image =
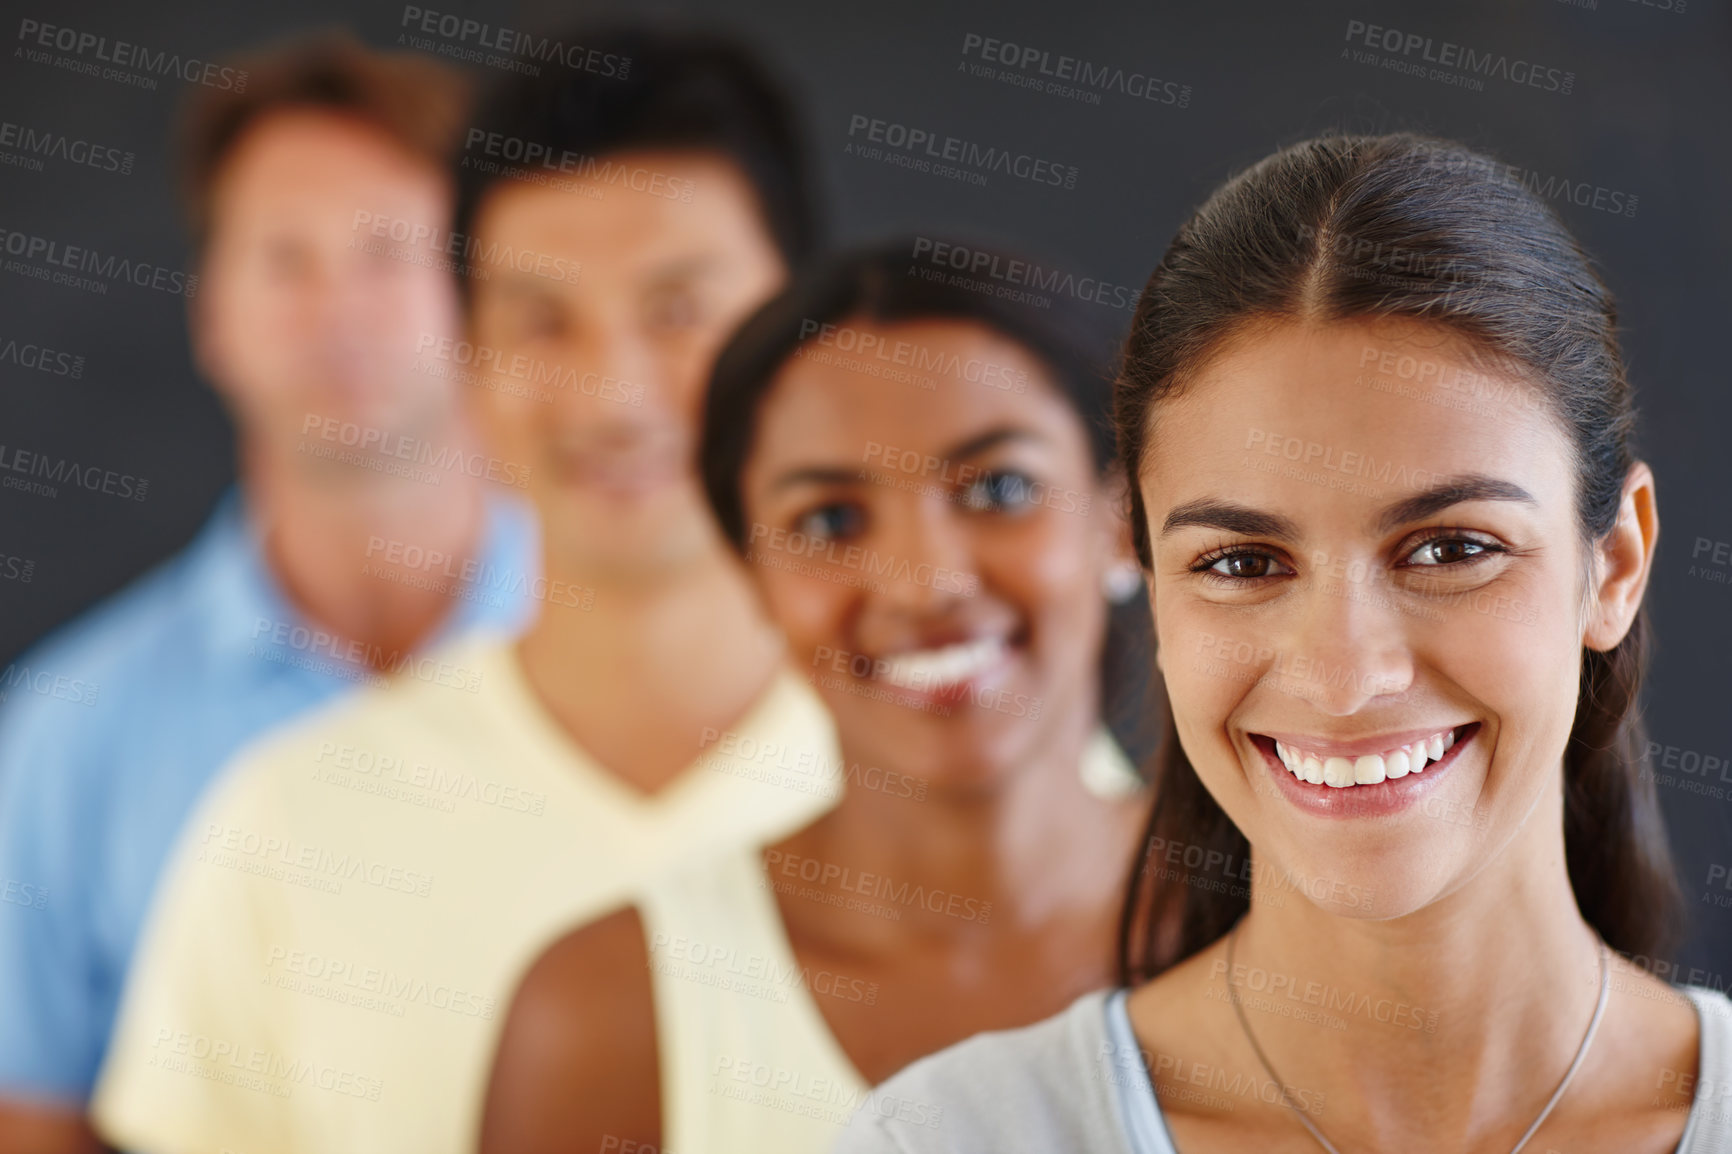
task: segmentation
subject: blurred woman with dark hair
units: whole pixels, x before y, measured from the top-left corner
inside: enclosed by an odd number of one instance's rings
[[[1125,874],[1150,802],[1103,723],[1103,648],[1114,603],[1134,602],[1141,588],[1112,479],[1106,381],[1055,324],[944,277],[920,277],[903,242],[846,255],[802,278],[745,324],[719,359],[708,394],[700,464],[721,527],[748,561],[766,606],[836,717],[842,764],[816,767],[776,750],[734,751],[796,789],[838,782],[843,796],[832,812],[777,844],[712,860],[653,885],[636,906],[554,942],[519,986],[492,1076],[483,1147],[494,1150],[654,1148],[799,1154],[831,1146],[856,1107],[938,1124],[926,1104],[877,1096],[868,1088],[917,1058],[981,1030],[1029,1024],[1109,980]]]

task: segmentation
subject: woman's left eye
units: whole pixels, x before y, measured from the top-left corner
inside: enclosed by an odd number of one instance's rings
[[[649,315],[653,325],[659,329],[682,330],[696,324],[701,315],[701,305],[695,293],[688,290],[663,292],[650,301]]]
[[[830,503],[810,510],[798,517],[794,526],[795,531],[817,539],[832,540],[846,538],[859,532],[864,523],[864,513],[858,506],[844,503]]]
[[[1427,567],[1450,565],[1473,561],[1480,557],[1500,550],[1486,543],[1459,537],[1440,537],[1423,542],[1408,555],[1406,563],[1418,566]]]
[[[986,473],[964,488],[958,502],[971,511],[992,512],[1004,512],[1020,510],[1033,504],[1033,480],[1025,474],[1014,470]]]

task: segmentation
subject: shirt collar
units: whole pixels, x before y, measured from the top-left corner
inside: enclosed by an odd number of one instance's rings
[[[254,648],[282,623],[290,628],[315,628],[289,599],[266,559],[262,530],[250,513],[239,485],[231,485],[220,497],[213,512],[191,546],[188,591],[202,603],[201,613],[206,623],[206,644],[215,655],[248,659],[255,665]],[[532,506],[520,498],[487,493],[480,556],[483,572],[524,575],[506,588],[473,598],[454,598],[449,615],[421,648],[427,649],[475,627],[515,634],[533,619],[536,604],[531,592],[541,571],[539,528]]]

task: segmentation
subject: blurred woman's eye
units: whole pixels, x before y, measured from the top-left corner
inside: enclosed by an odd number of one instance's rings
[[[1496,553],[1505,552],[1503,548],[1493,543],[1456,535],[1441,535],[1423,541],[1407,555],[1404,564],[1420,567],[1432,567],[1470,564]]]
[[[290,240],[274,240],[267,245],[263,254],[263,262],[267,275],[276,281],[283,282],[299,279],[309,274],[313,267],[313,259],[305,246]]]
[[[842,502],[832,502],[814,508],[800,515],[793,526],[794,531],[813,538],[831,540],[845,539],[859,534],[863,529],[865,522],[865,513],[858,505]]]
[[[971,511],[984,512],[1018,512],[1035,504],[1033,492],[1034,481],[1025,474],[1014,470],[986,472],[963,489],[958,499],[960,504]]]
[[[527,340],[548,339],[558,337],[563,331],[563,319],[557,310],[544,306],[531,306],[523,311],[518,320],[518,332],[520,337]]]
[[[1211,577],[1231,581],[1248,582],[1275,576],[1289,575],[1294,571],[1271,553],[1253,549],[1237,548],[1214,552],[1201,558],[1192,568],[1193,572],[1205,573]]]
[[[648,301],[648,318],[653,328],[665,330],[681,330],[693,327],[699,322],[703,314],[702,305],[696,292],[688,286],[658,291]]]

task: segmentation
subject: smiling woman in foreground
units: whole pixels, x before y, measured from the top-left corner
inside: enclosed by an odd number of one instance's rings
[[[1218,1151],[1602,1151],[1707,1154],[1732,1149],[1732,1005],[1721,993],[1667,986],[1625,959],[1655,956],[1675,936],[1681,908],[1651,783],[1639,776],[1637,698],[1648,632],[1642,602],[1658,530],[1653,473],[1627,447],[1633,412],[1609,292],[1555,215],[1489,159],[1444,141],[1394,136],[1311,140],[1272,156],[1220,188],[1182,228],[1141,296],[1115,400],[1137,550],[1146,573],[1170,715],[1140,881],[1127,902],[1121,960],[1129,991],[1090,994],[1047,1023],[974,1039],[910,1067],[883,1091],[943,1109],[936,1129],[862,1112],[838,1152],[964,1150],[1213,1154]]]

